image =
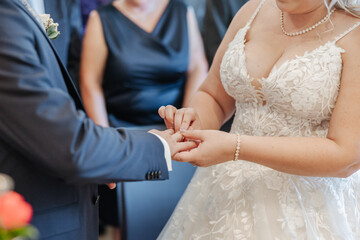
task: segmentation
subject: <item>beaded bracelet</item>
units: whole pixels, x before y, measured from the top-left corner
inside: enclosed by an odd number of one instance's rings
[[[235,154],[234,159],[233,161],[237,161],[239,156],[240,147],[241,143],[241,138],[240,134],[236,134],[237,138],[237,141]]]

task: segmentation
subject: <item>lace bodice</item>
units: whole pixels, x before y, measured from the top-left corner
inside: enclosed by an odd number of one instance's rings
[[[174,213],[158,239],[171,240],[206,240],[210,239],[273,240],[360,240],[360,173],[358,172],[347,178],[333,178],[300,176],[283,173],[255,163],[239,160],[198,169]],[[360,24],[359,22],[336,38],[312,50],[285,62],[277,68],[273,68],[267,78],[257,79],[262,88],[254,87],[246,66],[246,56],[244,48],[246,34],[252,22],[265,0],[263,1],[246,26],[239,30],[224,55],[220,70],[221,81],[227,93],[236,100],[236,112],[231,131],[242,134],[262,136],[287,136],[326,137],[332,112],[338,95],[342,68],[341,54],[346,51],[335,43]]]
[[[223,85],[228,94],[236,100],[236,114],[232,132],[250,135],[265,136],[313,136],[326,137],[330,117],[336,101],[339,88],[342,65],[341,53],[345,52],[342,48],[336,45],[337,40],[360,24],[358,23],[339,37],[320,46],[313,50],[286,61],[279,67],[274,67],[267,78],[255,79],[262,85],[258,91],[252,84],[253,79],[246,70],[245,36],[252,22],[253,17],[244,28],[240,29],[226,51],[220,69],[220,74]]]

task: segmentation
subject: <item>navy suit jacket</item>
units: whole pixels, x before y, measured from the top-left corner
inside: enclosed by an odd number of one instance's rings
[[[68,74],[54,48],[41,26],[19,0],[0,0],[0,171],[13,177],[15,181],[15,191],[20,192],[33,207],[34,213],[32,223],[39,229],[42,239],[95,240],[98,234],[97,184],[118,181],[135,181],[149,178],[167,179],[168,175],[163,146],[157,137],[149,133],[138,131],[119,130],[97,126],[93,121],[87,118],[80,99]]]
[[[67,68],[76,86],[78,87],[79,77],[79,69],[81,50],[83,29],[82,28],[82,21],[80,5],[80,0],[44,0],[45,13],[51,14],[51,18],[59,24],[59,30],[61,34],[58,38],[52,41],[52,42],[60,57],[63,63]]]

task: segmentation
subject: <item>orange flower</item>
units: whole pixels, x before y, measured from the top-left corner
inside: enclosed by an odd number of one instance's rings
[[[0,225],[5,229],[13,229],[22,227],[28,224],[32,217],[33,211],[31,205],[25,201],[23,197],[19,194],[13,191],[10,191],[0,196]]]

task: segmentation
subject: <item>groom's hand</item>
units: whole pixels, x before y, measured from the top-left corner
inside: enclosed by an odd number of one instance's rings
[[[183,151],[187,151],[192,149],[196,147],[197,145],[196,143],[191,141],[191,142],[186,141],[186,142],[183,141],[184,139],[183,135],[179,132],[174,133],[174,129],[170,129],[163,131],[159,131],[154,129],[149,131],[150,132],[157,135],[162,137],[168,144],[170,148],[171,156],[172,157],[176,154]]]
[[[178,109],[171,105],[166,105],[168,106],[163,106],[159,108],[158,112],[161,118],[163,118],[166,125],[168,129],[173,129],[176,133],[180,130],[198,130],[202,129],[200,120],[198,115],[195,109],[191,108],[184,108]]]

